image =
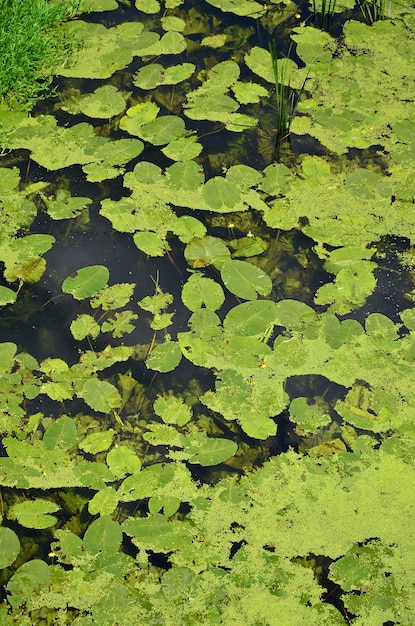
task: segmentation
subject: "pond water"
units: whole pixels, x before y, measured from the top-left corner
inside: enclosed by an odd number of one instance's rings
[[[286,624],[349,624],[383,610],[381,624],[399,624],[400,593],[411,575],[392,558],[407,546],[399,533],[388,535],[390,523],[375,508],[367,526],[359,518],[340,534],[335,520],[349,516],[348,492],[362,500],[355,510],[362,511],[371,497],[384,507],[371,467],[376,465],[384,482],[400,474],[414,444],[413,404],[415,228],[412,171],[414,136],[410,126],[415,25],[413,6],[392,3],[392,18],[367,25],[358,4],[344,0],[331,18],[290,2],[264,4],[248,0],[118,2],[94,0],[96,10],[67,25],[85,39],[73,65],[59,69],[55,96],[37,104],[30,117],[1,118],[7,148],[0,160],[3,215],[0,339],[3,448],[0,470],[6,525],[21,546],[4,564],[4,620],[21,612],[30,623],[93,625],[138,623],[235,624],[241,610],[244,624],[276,624],[268,613],[282,610]],[[285,79],[282,104],[297,103],[291,126],[278,131],[275,67]],[[330,517],[331,540],[319,535],[322,511]],[[277,61],[267,50],[271,41],[277,41]],[[261,593],[270,605],[267,613],[259,608]],[[85,603],[80,598],[81,585],[89,585]],[[409,462],[406,488],[415,478]],[[293,622],[289,615],[298,611],[304,621]],[[388,73],[382,39],[390,52]],[[397,570],[390,582],[388,559]],[[384,605],[374,588],[382,584]],[[367,604],[355,600],[367,592]]]

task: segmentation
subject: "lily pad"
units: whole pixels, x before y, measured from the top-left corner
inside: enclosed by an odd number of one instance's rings
[[[109,271],[107,267],[99,265],[89,266],[77,270],[75,277],[67,277],[62,284],[62,291],[65,293],[69,293],[79,301],[94,295],[104,287],[105,287],[109,278]]]
[[[109,119],[123,112],[126,106],[125,99],[115,86],[111,85],[105,85],[95,90],[92,94],[83,96],[79,104],[81,112],[89,117],[103,119]]]
[[[259,294],[264,296],[269,295],[272,289],[272,282],[268,275],[263,272],[260,268],[245,261],[235,260],[228,260],[223,265],[221,269],[221,277],[226,287],[233,293],[239,297],[249,300],[256,300]]]
[[[9,528],[5,527],[0,527],[0,569],[3,569],[13,564],[19,554],[20,550],[20,542],[18,537],[14,531]]]

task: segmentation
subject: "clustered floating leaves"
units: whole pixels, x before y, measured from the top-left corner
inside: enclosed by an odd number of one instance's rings
[[[391,2],[392,19],[365,25],[356,13],[343,26],[341,39],[305,23],[291,30],[299,63],[286,59],[292,89],[300,96],[291,132],[318,141],[318,149],[302,154],[271,150],[274,76],[268,45],[255,45],[250,22],[270,35],[299,10],[293,2],[266,5],[255,0],[212,0],[188,8],[179,0],[135,0],[136,20],[110,27],[84,16],[63,26],[85,41],[72,62],[56,70],[68,79],[50,111],[31,115],[0,109],[0,137],[11,156],[5,152],[0,173],[0,260],[3,264],[0,369],[1,487],[0,561],[7,598],[0,607],[1,624],[71,623],[77,626],[140,624],[273,624],[277,615],[282,624],[408,623],[415,612],[411,534],[413,510],[407,496],[415,489],[413,368],[415,355],[415,317],[411,299],[392,315],[377,298],[367,307],[382,277],[382,242],[390,234],[414,243],[413,134],[412,128],[414,12]],[[100,238],[103,229],[121,238],[122,273],[106,260],[80,254],[73,272],[60,260],[56,272],[50,255],[78,232]],[[26,346],[14,329],[31,326],[62,298],[62,333],[76,352],[40,354]],[[342,612],[326,601],[322,561],[327,578],[342,589]],[[117,0],[92,0],[79,11],[116,11]],[[48,544],[48,557],[28,546],[29,530]],[[283,420],[289,423],[291,450],[280,440]],[[346,0],[335,7],[340,16],[354,7]],[[218,154],[205,137],[220,136]],[[30,183],[30,166],[44,168]],[[31,307],[41,292],[43,300],[37,312]],[[229,28],[229,14],[244,18]]]

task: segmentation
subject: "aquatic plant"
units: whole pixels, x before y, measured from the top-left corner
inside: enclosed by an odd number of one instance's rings
[[[264,110],[274,115],[268,88],[277,81],[270,51],[241,38],[241,49],[229,59],[229,49],[207,50],[203,40],[220,37],[228,12],[274,23],[280,10],[253,1],[213,0],[203,9],[174,0],[135,0],[138,19],[113,27],[78,21],[77,29],[92,36],[63,75],[102,80],[88,92],[69,82],[53,104],[60,114],[13,114],[0,108],[0,120],[13,154],[2,158],[0,173],[0,435],[0,569],[5,591],[0,608],[0,623],[7,626],[51,623],[96,626],[143,624],[216,624],[338,626],[347,623],[411,623],[415,610],[411,493],[415,490],[415,446],[413,372],[415,356],[415,313],[410,293],[395,301],[396,284],[411,292],[414,277],[393,262],[393,282],[388,275],[386,236],[415,240],[413,167],[414,141],[412,103],[414,16],[369,26],[351,18],[345,26],[341,44],[321,29],[301,26],[292,33],[303,69],[290,58],[276,59],[279,83],[298,93],[307,75],[311,86],[290,128],[319,140],[319,154],[298,154],[291,164],[257,161],[256,141]],[[97,11],[117,9],[117,0],[88,0]],[[332,606],[327,580],[338,586],[339,600]],[[136,57],[140,59],[137,73],[121,72]],[[197,63],[184,63],[183,52],[188,48]]]
[[[33,0],[29,3],[24,0],[3,0],[0,13],[0,50],[2,62],[0,69],[0,99],[12,106],[26,108],[32,105],[38,94],[49,87],[57,66],[63,61],[67,62],[77,40],[73,37],[68,39],[58,27],[60,23],[73,17],[80,6],[82,0],[70,0],[70,2],[57,2],[51,3],[44,0]]]
[[[312,10],[314,17],[314,24],[321,29],[325,30],[329,30],[332,25],[335,13],[337,0],[312,0]]]
[[[391,4],[392,4],[391,0],[358,0],[358,4],[363,15],[365,19],[368,24],[372,24],[380,20],[387,19],[385,18],[390,17]]]
[[[274,40],[269,42],[269,49],[271,56],[275,85],[275,103],[277,112],[276,119],[277,144],[289,135],[289,131],[296,109],[298,96],[295,90],[291,88],[291,80],[289,64],[289,60],[291,49],[291,44],[286,59],[278,59],[278,55],[277,42]]]

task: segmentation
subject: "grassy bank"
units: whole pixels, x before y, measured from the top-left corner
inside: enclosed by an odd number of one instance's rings
[[[73,0],[68,3],[42,0],[0,0],[0,54],[2,61],[0,68],[0,101],[18,109],[30,108],[40,92],[44,92],[50,85],[55,67],[64,60],[74,45],[74,41],[67,38],[59,26],[64,21],[71,18],[79,7],[80,0]]]

